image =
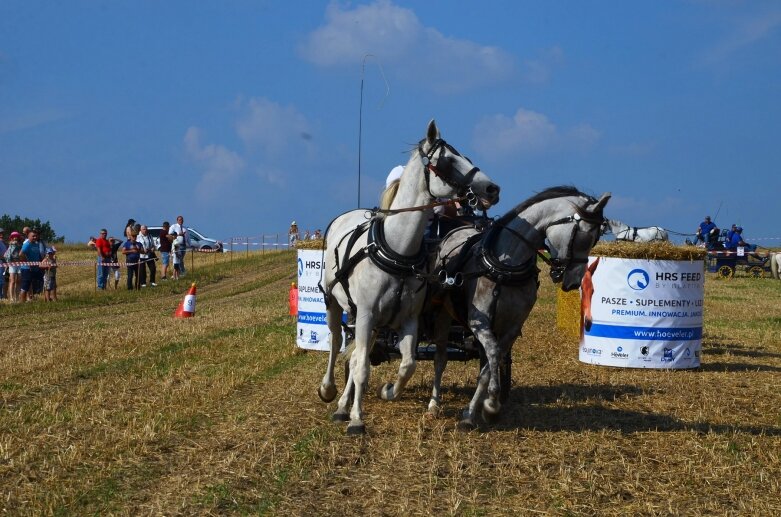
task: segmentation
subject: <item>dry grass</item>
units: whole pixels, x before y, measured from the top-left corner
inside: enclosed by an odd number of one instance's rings
[[[367,398],[368,437],[351,439],[328,418],[333,406],[322,405],[316,394],[326,356],[294,348],[294,325],[287,315],[287,289],[296,272],[292,251],[262,255],[199,256],[186,280],[139,292],[94,292],[89,268],[60,269],[60,303],[0,306],[5,338],[0,351],[0,507],[12,515],[219,515],[228,514],[321,515],[484,515],[495,514],[604,515],[659,514],[778,515],[781,511],[781,391],[781,282],[746,278],[707,280],[703,366],[697,371],[649,371],[588,366],[577,362],[577,341],[555,329],[555,289],[543,274],[539,301],[514,351],[514,387],[500,422],[468,434],[455,432],[455,423],[473,388],[476,363],[451,363],[445,375],[444,415],[436,420],[423,417],[432,376],[432,363],[421,362],[409,390],[397,404]],[[193,319],[177,320],[170,317],[192,280],[198,283],[197,313]],[[373,369],[372,386],[391,379],[398,365],[392,362]],[[59,261],[91,257],[87,252],[65,249]]]
[[[644,243],[623,241],[601,241],[594,247],[591,254],[595,256],[604,256],[631,259],[662,260],[703,260],[707,253],[707,249],[689,245],[678,246],[666,241],[657,241]]]

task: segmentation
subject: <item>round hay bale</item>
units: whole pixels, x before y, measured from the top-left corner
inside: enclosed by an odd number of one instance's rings
[[[295,245],[296,250],[297,249],[320,250],[325,249],[325,239],[308,239],[306,240],[298,240]]]

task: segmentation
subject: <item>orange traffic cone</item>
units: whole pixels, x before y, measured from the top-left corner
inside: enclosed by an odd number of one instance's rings
[[[188,318],[194,316],[195,312],[196,292],[196,284],[193,282],[188,292],[180,303],[174,314],[174,318]]]
[[[297,316],[298,312],[298,291],[295,281],[291,285],[289,292],[289,316]]]

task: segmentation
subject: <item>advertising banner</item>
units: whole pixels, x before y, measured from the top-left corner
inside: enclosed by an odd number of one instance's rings
[[[704,264],[700,261],[678,261],[627,259],[611,257],[589,257],[589,271],[584,278],[581,321],[583,331],[580,347],[579,358],[581,362],[609,366],[643,368],[676,369],[699,367],[703,324]],[[585,286],[588,280],[593,286]]]
[[[321,273],[324,266],[322,250],[308,250],[300,249],[298,253],[297,265],[298,273],[298,310],[296,342],[298,347],[313,350],[330,351],[330,333],[327,326],[324,298],[318,286],[321,279]]]

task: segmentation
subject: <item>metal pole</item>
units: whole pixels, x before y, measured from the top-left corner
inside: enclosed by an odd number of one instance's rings
[[[363,96],[364,74],[365,61],[367,56],[364,56],[361,69],[360,97],[359,110],[359,124],[358,147],[358,180],[357,203],[357,209],[361,206],[360,200],[361,188],[361,168],[362,134],[362,104]]]

